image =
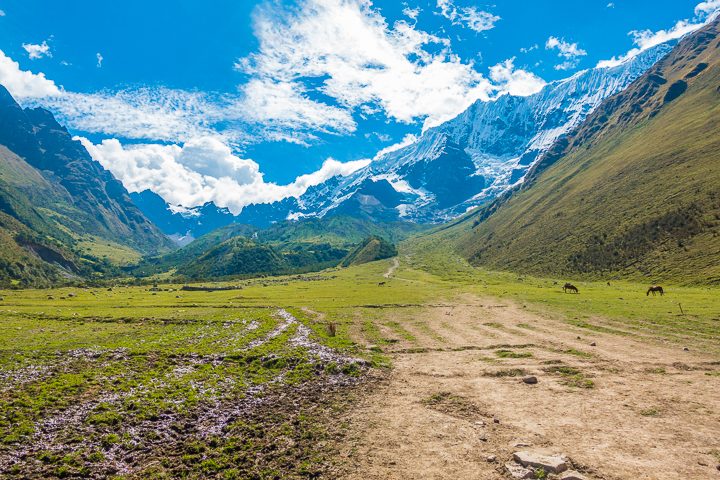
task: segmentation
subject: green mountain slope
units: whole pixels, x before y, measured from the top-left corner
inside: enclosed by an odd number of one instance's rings
[[[341,265],[345,267],[362,264],[393,257],[398,254],[396,247],[391,243],[381,237],[373,236],[365,240],[343,260]]]
[[[609,99],[572,134],[554,147],[530,174],[524,187],[473,215],[475,226],[463,234],[458,248],[472,263],[498,269],[544,274],[579,274],[598,277],[627,276],[657,281],[720,282],[720,56],[719,21],[715,22],[681,41],[672,52],[625,91]],[[467,223],[455,227],[462,231]]]
[[[0,286],[46,286],[63,280],[75,280],[117,272],[117,266],[139,259],[140,252],[155,252],[167,250],[172,244],[142,214],[131,202],[126,190],[112,175],[91,159],[79,142],[73,141],[66,129],[59,125],[49,112],[39,109],[22,109],[4,88],[0,85],[0,239]]]
[[[398,241],[426,228],[413,224],[400,222],[383,224],[345,216],[335,216],[329,218],[282,222],[265,229],[239,224],[231,224],[204,235],[184,247],[164,255],[145,259],[133,272],[140,276],[154,275],[171,272],[184,277],[195,278],[258,274],[276,274],[313,271],[336,266],[369,238],[383,237]],[[383,239],[381,253],[387,250],[385,246],[390,244]],[[366,254],[369,259],[375,253]]]

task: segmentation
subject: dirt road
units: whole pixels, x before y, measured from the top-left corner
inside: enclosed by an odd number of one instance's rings
[[[637,337],[589,332],[509,304],[467,297],[460,305],[394,310],[380,327],[383,336],[396,342],[389,347],[395,365],[387,380],[352,413],[349,421],[351,436],[344,453],[348,479],[483,479],[508,478],[503,466],[517,449],[566,454],[587,479],[720,479],[720,375],[720,359]],[[523,374],[538,377],[536,386],[522,383]],[[357,342],[369,342],[359,334]]]

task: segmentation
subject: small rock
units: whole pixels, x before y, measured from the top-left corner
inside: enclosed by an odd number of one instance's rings
[[[513,462],[505,462],[505,468],[512,478],[517,479],[527,479],[532,478],[535,476],[533,471],[529,469],[517,464]]]
[[[493,421],[495,424],[499,424],[500,422],[501,421],[497,418],[495,417],[494,416]]]
[[[684,347],[683,350],[685,351],[689,351],[689,348],[688,347]]]
[[[559,455],[549,456],[527,451],[520,451],[513,454],[515,461],[526,467],[542,468],[549,473],[560,473],[568,469],[565,458]]]
[[[526,448],[531,446],[531,444],[523,442],[517,442],[512,445],[514,449],[515,448]]]
[[[475,425],[479,427],[484,427],[486,425],[484,421],[480,420],[481,421],[475,421],[474,424]]]
[[[590,346],[595,347],[596,346],[596,342],[592,342],[590,345]]]
[[[581,336],[577,336],[577,339],[580,340],[581,340]]]
[[[496,462],[496,457],[495,455],[491,455],[485,458],[488,463],[492,463]]]
[[[716,467],[717,470],[720,471],[720,465],[719,463]]]
[[[561,480],[587,480],[587,477],[583,476],[583,475],[576,471],[568,471],[564,473],[558,478]]]
[[[484,434],[480,434],[478,438],[479,438],[480,441],[487,442],[488,440],[486,435]]]
[[[526,384],[536,384],[538,383],[538,379],[534,376],[527,376],[522,379],[522,381]]]

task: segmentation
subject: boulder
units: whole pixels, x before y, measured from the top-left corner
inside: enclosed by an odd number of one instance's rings
[[[526,467],[542,468],[547,473],[560,473],[568,469],[566,459],[560,455],[549,456],[529,451],[520,451],[513,454],[515,461]]]
[[[538,381],[537,377],[533,376],[527,376],[522,379],[522,381],[526,384],[537,384],[538,382]]]
[[[516,463],[512,462],[505,463],[505,468],[511,477],[515,479],[529,479],[535,476],[533,471]]]

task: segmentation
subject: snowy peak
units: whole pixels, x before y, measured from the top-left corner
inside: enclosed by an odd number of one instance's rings
[[[550,83],[538,93],[524,97],[503,95],[490,102],[478,101],[452,120],[426,131],[415,143],[385,155],[349,177],[333,180],[333,186],[323,190],[323,198],[300,198],[302,215],[326,215],[338,209],[346,202],[359,203],[359,197],[396,211],[398,216],[418,222],[438,222],[448,220],[499,195],[520,181],[534,162],[560,138],[574,129],[607,98],[625,89],[674,47],[674,42],[656,46],[617,66],[581,71],[567,79]],[[394,205],[365,192],[368,180],[387,182],[403,199],[400,204]]]

